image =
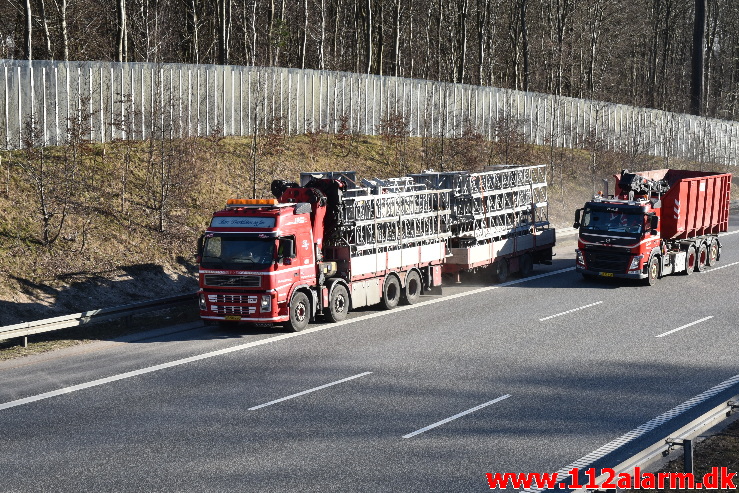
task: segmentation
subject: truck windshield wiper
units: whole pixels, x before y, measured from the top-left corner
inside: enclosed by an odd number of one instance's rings
[[[215,260],[222,264],[225,262],[219,257],[209,256],[203,256],[203,260],[210,259]]]

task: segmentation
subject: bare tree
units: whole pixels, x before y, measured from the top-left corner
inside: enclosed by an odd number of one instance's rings
[[[25,4],[24,13],[25,17],[24,32],[24,58],[28,60],[32,60],[33,58],[32,42],[33,26],[33,17],[32,13],[31,0],[25,0]]]
[[[692,52],[691,75],[690,106],[690,113],[694,115],[702,115],[702,110],[703,88],[704,72],[703,74],[704,64],[705,25],[706,4],[707,0],[695,0],[695,7]]]
[[[116,8],[117,28],[116,59],[116,61],[121,62],[128,61],[127,27],[126,0],[117,0]]]

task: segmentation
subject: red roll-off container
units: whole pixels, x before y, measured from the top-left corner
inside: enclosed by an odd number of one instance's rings
[[[666,180],[671,188],[661,196],[661,222],[660,231],[662,239],[685,239],[708,234],[716,234],[728,231],[728,222],[730,199],[731,174],[722,173],[665,169],[637,172],[641,176],[654,180]],[[616,179],[616,195],[622,194],[618,184],[621,175],[614,175]]]

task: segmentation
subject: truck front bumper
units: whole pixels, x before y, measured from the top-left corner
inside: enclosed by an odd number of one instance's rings
[[[578,266],[576,266],[576,271],[588,276],[596,277],[611,278],[636,279],[646,279],[649,275],[641,271],[626,273],[619,273],[607,272],[592,270]]]
[[[283,312],[283,307],[277,304],[276,298],[272,294],[266,293],[237,293],[209,292],[200,291],[199,296],[200,319],[219,321],[245,322],[265,324],[283,322],[288,319],[288,314]]]

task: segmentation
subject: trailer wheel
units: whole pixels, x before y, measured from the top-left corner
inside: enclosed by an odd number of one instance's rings
[[[648,268],[647,272],[648,276],[646,279],[646,284],[650,286],[656,284],[659,274],[659,260],[657,256],[653,256],[650,260],[648,264]]]
[[[690,245],[687,250],[685,264],[685,275],[691,275],[696,268],[697,258],[695,247],[692,245]]]
[[[422,290],[422,284],[420,276],[416,270],[409,272],[406,278],[406,285],[403,291],[403,303],[410,305],[417,303],[420,298]]]
[[[508,263],[506,259],[502,258],[493,264],[493,280],[499,283],[503,283],[507,280],[509,273]]]
[[[349,309],[349,297],[347,289],[342,284],[338,284],[332,289],[329,301],[329,310],[326,314],[326,317],[329,322],[338,322],[346,319]]]
[[[310,316],[310,304],[307,296],[301,292],[296,292],[292,297],[289,307],[289,319],[285,326],[294,332],[299,332],[306,328],[309,322]]]
[[[393,275],[389,275],[385,280],[383,288],[383,293],[382,304],[384,308],[389,310],[395,308],[399,304],[401,293],[400,284],[397,277]]]
[[[708,249],[707,264],[709,266],[713,266],[718,262],[719,258],[719,246],[718,242],[715,238],[710,241]]]
[[[695,270],[698,272],[702,272],[705,270],[708,260],[708,250],[705,243],[702,243],[698,250],[697,257],[697,261]]]
[[[530,254],[524,254],[519,261],[519,271],[521,277],[526,277],[530,276],[533,271],[533,262],[532,258]]]

